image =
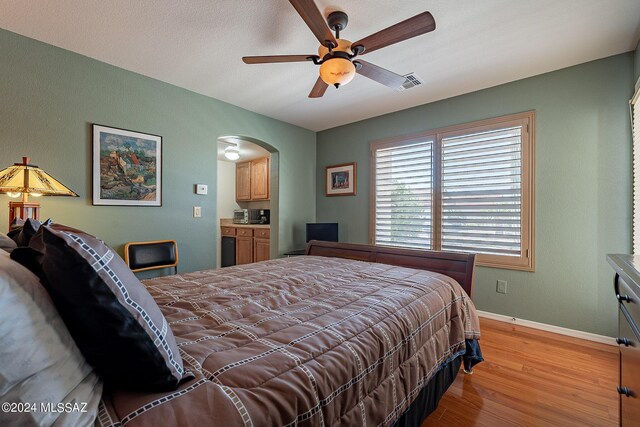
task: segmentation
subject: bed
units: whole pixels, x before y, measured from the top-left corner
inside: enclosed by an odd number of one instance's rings
[[[151,279],[143,282],[159,306],[175,336],[185,371],[185,377],[176,390],[157,393],[105,389],[95,424],[99,426],[153,426],[157,425],[206,426],[372,425],[419,426],[455,378],[463,362],[467,371],[482,359],[478,342],[480,335],[478,319],[471,298],[475,256],[311,241],[304,256],[272,260],[253,264]]]
[[[253,264],[163,277],[140,282],[115,251],[97,237],[64,225],[27,220],[13,238],[0,234],[0,425],[193,426],[362,426],[419,426],[434,408],[463,365],[467,373],[482,360],[478,319],[471,299],[475,256],[349,244],[310,241],[305,256],[272,260]]]

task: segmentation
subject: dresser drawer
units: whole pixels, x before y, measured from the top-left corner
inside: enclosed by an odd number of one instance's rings
[[[638,337],[632,329],[629,323],[630,319],[624,308],[621,308],[619,312],[619,334],[618,341],[620,349],[620,382],[618,390],[620,394],[621,426],[627,426],[636,425],[634,420],[640,420],[640,347]]]
[[[619,394],[620,426],[637,426],[640,419],[640,330],[638,326],[640,322],[640,256],[617,254],[609,254],[606,259],[616,272],[614,283],[614,289],[619,308],[618,313],[618,336],[616,340],[619,346],[620,375],[617,390]]]
[[[266,229],[258,228],[259,229],[254,229],[254,236],[260,238],[269,238],[270,236],[270,229]]]
[[[237,228],[237,236],[246,237],[252,237],[253,235],[253,229],[251,228]]]
[[[221,232],[222,236],[235,236],[236,234],[236,228],[232,227],[221,227]]]
[[[618,276],[616,283],[616,296],[620,304],[623,305],[631,318],[632,322],[632,326],[636,331],[640,330],[640,296],[635,291],[635,286],[633,287],[626,282],[621,276]]]

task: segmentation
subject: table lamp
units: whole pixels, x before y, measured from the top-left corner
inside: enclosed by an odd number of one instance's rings
[[[0,171],[0,193],[5,193],[12,198],[17,198],[22,197],[21,201],[9,202],[9,225],[17,218],[25,220],[29,218],[39,220],[40,203],[36,202],[29,202],[28,197],[53,196],[67,196],[78,197],[78,195],[41,169],[35,165],[29,164],[29,157],[23,157],[23,162],[12,165]]]

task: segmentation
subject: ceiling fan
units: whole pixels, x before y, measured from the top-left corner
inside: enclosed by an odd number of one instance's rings
[[[366,37],[355,42],[340,38],[340,32],[346,28],[348,21],[348,15],[341,11],[336,11],[329,14],[326,22],[313,0],[289,0],[321,44],[318,50],[318,55],[292,55],[246,56],[242,60],[247,64],[295,62],[311,61],[316,65],[320,65],[320,75],[310,93],[309,98],[318,98],[323,96],[328,86],[332,85],[337,88],[350,82],[357,73],[384,85],[395,89],[401,87],[405,81],[405,77],[355,57],[377,50],[402,41],[433,31],[436,27],[434,17],[428,12],[424,12]],[[336,32],[334,36],[331,31]]]

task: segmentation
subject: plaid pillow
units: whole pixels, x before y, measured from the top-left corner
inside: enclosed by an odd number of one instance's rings
[[[96,369],[107,384],[123,388],[153,391],[175,389],[183,376],[183,366],[173,334],[159,308],[144,286],[135,276],[120,257],[102,241],[92,236],[79,232],[58,230],[44,225],[32,241],[32,247],[44,248],[42,260],[42,279],[76,343],[86,358]]]

